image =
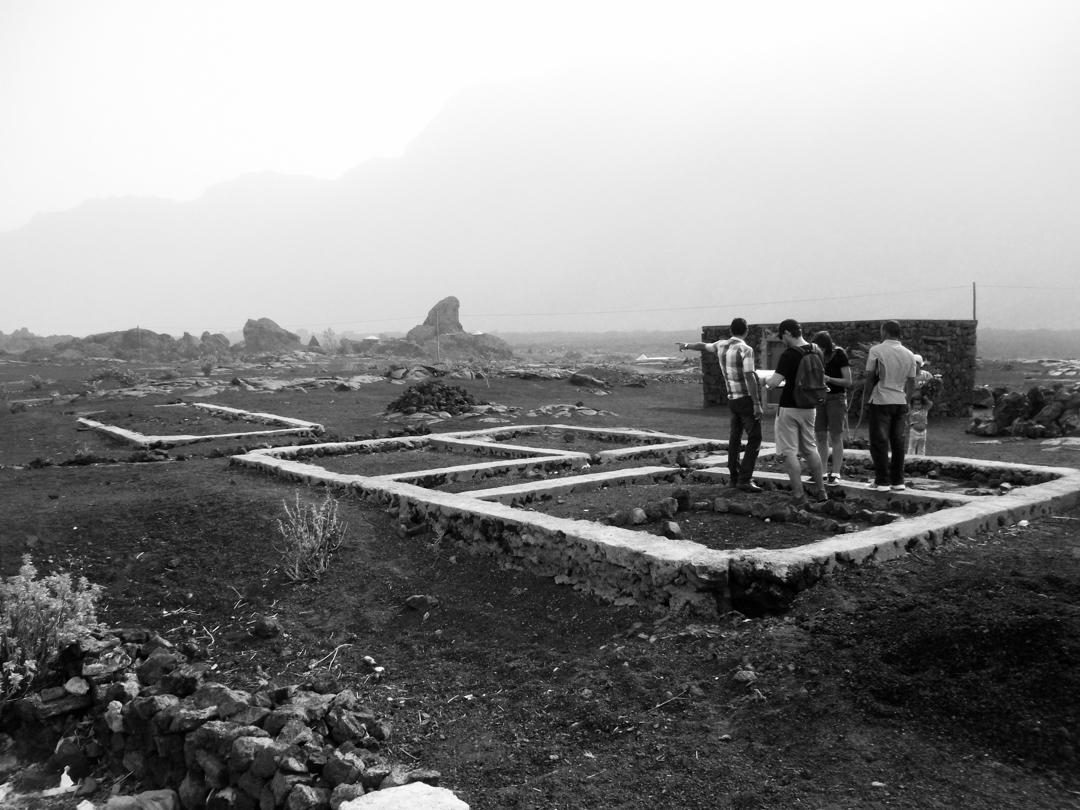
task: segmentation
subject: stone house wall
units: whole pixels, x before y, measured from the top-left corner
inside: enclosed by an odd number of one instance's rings
[[[972,392],[975,384],[977,320],[901,320],[902,343],[914,352],[922,356],[931,372],[941,375],[944,387],[940,401],[934,403],[933,414],[944,416],[967,416],[971,414]],[[807,322],[802,323],[804,336],[809,340],[816,331],[827,330],[836,344],[850,351],[858,348],[859,344],[880,342],[880,320],[869,321]],[[726,403],[726,392],[717,356],[711,353],[702,353],[702,361],[704,404],[708,407]],[[776,346],[769,352],[769,338],[774,338],[779,324],[750,324],[748,342],[754,349],[759,369],[775,367]],[[702,341],[710,342],[729,337],[730,325],[702,327]],[[860,372],[856,371],[855,378],[859,379]]]

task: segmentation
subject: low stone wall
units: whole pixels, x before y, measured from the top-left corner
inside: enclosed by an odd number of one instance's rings
[[[914,352],[921,355],[932,372],[941,376],[945,388],[939,402],[934,402],[933,415],[966,416],[971,414],[972,394],[975,384],[976,348],[976,320],[907,320],[901,321],[902,343]],[[803,334],[808,340],[818,331],[828,331],[836,344],[850,351],[863,343],[880,343],[880,321],[846,321],[842,322],[802,322]],[[704,403],[707,407],[726,403],[726,393],[717,355],[702,352],[702,362]],[[765,365],[768,340],[776,335],[778,324],[751,324],[747,343],[754,348],[759,368],[771,367]],[[702,341],[713,342],[730,336],[730,326],[702,326]]]
[[[667,611],[686,609],[708,614],[734,609],[765,612],[786,604],[784,600],[839,566],[895,557],[909,550],[934,546],[953,535],[967,535],[1072,507],[1080,497],[1080,474],[1078,470],[944,457],[909,457],[906,470],[973,481],[974,486],[994,486],[994,493],[942,493],[911,488],[902,492],[877,493],[864,484],[844,481],[839,488],[851,496],[898,502],[896,511],[912,517],[854,532],[825,515],[793,509],[783,518],[844,534],[796,548],[778,550],[748,549],[720,552],[693,542],[637,532],[595,522],[564,519],[510,506],[570,491],[647,479],[657,484],[678,484],[691,469],[693,476],[714,476],[724,485],[728,476],[722,455],[706,459],[685,458],[676,466],[613,470],[455,493],[426,489],[400,479],[407,477],[428,483],[488,474],[497,467],[512,474],[540,463],[575,463],[566,457],[510,460],[383,477],[345,475],[318,468],[311,457],[355,450],[356,443],[256,450],[233,458],[231,463],[291,480],[343,489],[385,505],[398,516],[403,537],[430,529],[474,553],[499,557],[503,565],[546,576],[616,604],[641,604]],[[496,430],[441,435],[440,440],[470,442],[470,452],[483,445],[475,437],[500,432]],[[761,471],[754,479],[781,490],[789,485],[785,474]],[[869,453],[852,449],[850,461],[868,463]],[[773,453],[772,446],[763,446],[761,459]],[[296,457],[311,458],[312,464],[298,462]],[[637,449],[652,450],[660,445],[646,445]],[[686,443],[703,441],[681,436]]]
[[[211,680],[211,666],[178,651],[167,639],[146,630],[124,630],[78,640],[61,653],[57,686],[45,688],[15,702],[14,708],[24,734],[51,727],[63,736],[48,766],[58,772],[67,767],[73,780],[84,778],[104,763],[117,777],[130,773],[141,790],[176,790],[184,810],[212,807],[308,810],[336,808],[371,791],[386,790],[415,782],[439,783],[439,772],[392,763],[384,754],[394,729],[391,719],[363,702],[356,693],[328,681],[299,686],[267,685],[252,694]],[[72,727],[88,727],[90,734],[70,734]]]

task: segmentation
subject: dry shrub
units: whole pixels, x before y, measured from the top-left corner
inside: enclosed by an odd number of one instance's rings
[[[302,504],[297,492],[294,509],[283,501],[286,519],[277,521],[283,544],[274,547],[282,556],[281,570],[292,581],[318,580],[328,568],[332,555],[340,546],[348,526],[338,517],[338,501],[328,493],[321,504]]]
[[[55,573],[39,579],[29,556],[25,555],[18,574],[0,581],[0,704],[23,694],[47,676],[64,648],[72,642],[100,628],[96,619],[96,604],[101,592],[101,586],[91,584],[82,576],[75,582],[68,573]]]

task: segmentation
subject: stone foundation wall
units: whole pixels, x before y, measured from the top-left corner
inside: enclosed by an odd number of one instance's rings
[[[940,400],[934,403],[933,414],[944,416],[969,416],[971,412],[972,394],[975,384],[976,348],[976,320],[905,320],[901,322],[902,344],[923,357],[930,372],[941,375],[944,388]],[[820,322],[802,322],[803,333],[808,340],[818,331],[828,331],[836,344],[848,350],[858,349],[860,344],[880,342],[880,320],[868,321]],[[726,392],[717,356],[710,353],[702,353],[704,405],[708,407],[726,403]],[[778,324],[751,324],[747,341],[754,349],[759,368],[773,366],[764,364],[768,340],[776,335]],[[702,326],[702,341],[711,342],[729,337],[730,326]]]

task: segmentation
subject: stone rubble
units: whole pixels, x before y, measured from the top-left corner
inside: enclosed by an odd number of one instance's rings
[[[269,682],[251,693],[212,680],[212,666],[183,653],[160,635],[137,629],[83,638],[63,651],[59,664],[64,686],[43,689],[16,700],[12,707],[25,733],[48,723],[86,731],[66,736],[47,766],[70,774],[72,780],[84,780],[103,765],[119,778],[129,773],[142,792],[132,796],[112,796],[107,806],[121,810],[200,810],[208,808],[315,810],[342,807],[406,807],[419,789],[364,805],[355,802],[375,791],[393,791],[420,781],[434,788],[441,778],[437,771],[391,762],[384,751],[393,734],[392,720],[379,714],[353,690],[327,691],[322,683],[282,686]],[[440,789],[429,795],[443,802],[457,801],[449,790]],[[433,597],[419,595],[413,599],[421,607],[436,603]],[[463,803],[425,806],[465,807]]]
[[[1024,392],[1012,391],[1002,388],[978,392],[978,402],[986,404],[992,396],[992,415],[988,417],[975,417],[966,432],[978,436],[991,437],[1000,435],[1036,439],[1052,439],[1080,433],[1080,386],[1069,387],[1060,382],[1050,387],[1036,385]]]

